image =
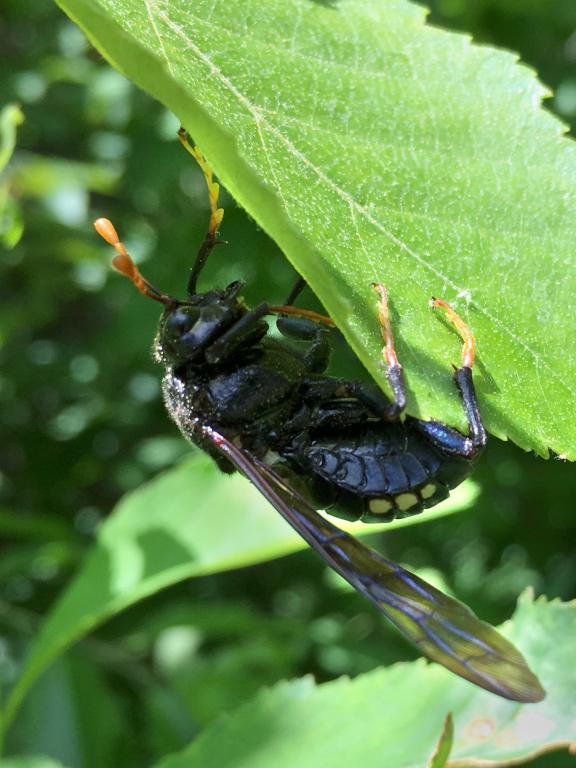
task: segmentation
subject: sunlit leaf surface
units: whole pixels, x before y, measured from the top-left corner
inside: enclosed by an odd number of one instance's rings
[[[170,107],[188,128],[234,196],[275,239],[313,287],[371,373],[385,385],[371,281],[380,280],[389,286],[400,354],[411,388],[409,411],[465,425],[450,377],[450,363],[458,359],[457,338],[427,308],[430,295],[454,301],[476,332],[479,346],[478,389],[489,430],[546,455],[548,447],[570,458],[576,458],[576,423],[563,415],[576,412],[576,346],[566,343],[567,329],[576,327],[576,272],[574,223],[576,211],[576,154],[559,121],[540,107],[545,88],[508,52],[471,45],[469,38],[424,26],[425,9],[402,0],[279,1],[211,0],[58,0],[115,66]]]

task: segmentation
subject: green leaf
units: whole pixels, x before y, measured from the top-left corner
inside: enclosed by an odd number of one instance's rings
[[[111,164],[74,162],[69,160],[64,161],[57,158],[46,158],[28,153],[20,160],[15,177],[15,181],[21,194],[42,199],[46,198],[64,188],[75,188],[92,191],[101,194],[110,194],[119,181],[120,173],[118,169]]]
[[[16,144],[16,131],[18,126],[22,124],[24,116],[19,107],[15,105],[6,105],[0,112],[0,173],[4,170],[13,154]]]
[[[111,765],[121,739],[122,709],[113,689],[98,664],[81,655],[71,654],[67,657],[60,659],[39,682],[34,696],[30,697],[23,708],[10,740],[11,751],[20,753],[45,754],[58,758],[63,764],[85,768],[99,768]]]
[[[290,768],[361,766],[365,768],[419,768],[428,762],[449,711],[453,715],[455,736],[449,767],[472,765],[502,766],[525,761],[544,751],[567,746],[576,739],[576,669],[573,663],[573,640],[576,629],[576,605],[523,598],[511,623],[504,629],[525,654],[547,688],[548,698],[535,706],[508,702],[474,687],[437,666],[420,661],[399,664],[349,680],[343,679],[317,686],[310,678],[281,684],[261,694],[206,729],[188,748],[158,763],[157,768]]]
[[[449,758],[453,743],[454,735],[454,726],[452,717],[449,712],[445,719],[443,729],[430,762],[428,768],[444,768]]]
[[[575,747],[576,741],[576,667],[574,663],[574,639],[576,631],[576,600],[566,604],[556,600],[548,602],[543,597],[535,601],[529,589],[520,600],[511,624],[505,625],[503,633],[523,652],[547,691],[547,699],[536,705],[516,705],[509,702],[499,701],[489,694],[463,700],[459,710],[449,707],[454,716],[456,735],[449,765],[453,768],[476,765],[478,760],[494,760],[496,765],[511,765],[518,761],[526,761],[537,755],[554,749]]]
[[[175,469],[167,472],[123,499],[100,530],[98,543],[75,579],[52,610],[33,644],[21,676],[7,704],[4,727],[9,723],[30,686],[42,671],[65,649],[104,621],[127,607],[159,590],[184,579],[250,565],[300,550],[306,545],[244,478],[238,475],[224,477],[207,456],[199,455],[184,461]],[[450,500],[419,517],[421,521],[427,521],[472,505],[476,495],[475,485],[468,483],[456,490]],[[355,533],[388,530],[413,523],[418,518],[409,518],[389,524],[369,526],[342,522],[342,527]]]
[[[10,249],[18,243],[23,231],[23,223],[20,209],[16,201],[11,195],[10,182],[4,173],[4,171],[12,156],[16,145],[16,134],[18,126],[23,122],[24,116],[19,107],[15,105],[7,105],[0,112],[0,239],[6,248]]]
[[[576,211],[576,153],[561,124],[539,104],[546,91],[530,71],[508,52],[472,45],[467,37],[425,26],[425,10],[404,0],[340,0],[331,4],[309,0],[225,0],[145,0],[57,0],[114,66],[173,110],[194,137],[231,193],[276,241],[309,282],[373,376],[386,388],[372,280],[388,284],[399,355],[406,369],[410,390],[409,412],[425,417],[434,415],[464,429],[463,414],[450,377],[450,363],[458,360],[458,341],[452,329],[434,318],[428,307],[429,296],[438,295],[454,302],[476,333],[479,355],[476,380],[488,430],[546,455],[548,448],[576,459],[576,422],[565,415],[576,413],[576,346],[566,341],[576,324],[576,272],[574,223]]]

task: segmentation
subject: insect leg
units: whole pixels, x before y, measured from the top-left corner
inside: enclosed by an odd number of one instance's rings
[[[271,306],[266,302],[262,302],[244,315],[206,350],[206,359],[211,363],[217,362],[227,355],[241,344],[245,344],[247,339],[254,334],[255,338],[264,335],[268,327],[260,321],[267,315],[272,314],[283,314],[285,309],[293,317],[301,319],[305,318],[309,324],[319,322],[325,325],[332,324],[331,320],[311,311],[298,309],[290,307],[281,307]]]
[[[256,340],[266,334],[268,327],[263,318],[271,312],[267,302],[262,302],[248,311],[231,327],[224,333],[206,350],[205,355],[208,362],[214,364],[231,354],[237,348],[246,344],[248,340],[252,337]]]
[[[211,212],[208,231],[200,247],[190,274],[188,286],[188,295],[192,297],[196,292],[197,280],[214,246],[221,242],[217,240],[217,232],[223,218],[224,210],[218,207],[219,184],[213,180],[213,172],[200,150],[191,141],[185,129],[181,127],[178,133],[178,137],[183,147],[194,157],[201,169],[207,185]]]
[[[323,408],[328,401],[334,400],[355,401],[365,407],[373,416],[388,420],[388,414],[394,405],[382,391],[374,384],[340,378],[317,376],[311,376],[306,379],[303,396],[307,402],[320,404]],[[342,406],[343,414],[353,412],[354,406]],[[366,422],[366,412],[360,408],[358,412],[361,416],[361,424]]]
[[[398,419],[406,407],[406,391],[403,373],[403,369],[398,360],[395,350],[392,330],[390,320],[388,302],[388,293],[386,287],[379,283],[374,283],[373,287],[380,294],[379,309],[379,319],[382,335],[385,345],[382,352],[387,368],[386,375],[393,393],[393,402],[389,404],[385,418],[389,421]]]
[[[431,307],[443,309],[448,319],[454,326],[463,340],[461,366],[455,370],[454,379],[460,394],[468,422],[469,432],[467,436],[439,422],[417,422],[418,428],[427,434],[430,439],[440,448],[448,453],[470,459],[474,458],[484,447],[487,441],[487,435],[481,417],[473,382],[472,373],[475,357],[475,341],[472,331],[448,303],[441,299],[433,298],[431,302]]]
[[[299,295],[307,286],[306,280],[301,276],[299,276],[287,297],[284,303],[285,305],[289,306],[293,305],[296,299]]]
[[[295,317],[306,318],[329,327],[334,327],[334,323],[331,318],[313,311],[299,308],[288,305],[269,305],[269,313],[273,314],[284,315]]]
[[[321,373],[325,371],[328,365],[331,351],[328,328],[307,318],[280,316],[277,320],[278,330],[285,336],[299,340],[312,342],[303,356],[307,369],[313,373]]]

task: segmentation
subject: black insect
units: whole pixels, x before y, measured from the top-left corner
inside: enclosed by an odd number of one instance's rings
[[[239,296],[243,285],[235,281],[225,288],[197,292],[197,279],[216,242],[223,211],[218,206],[218,187],[203,157],[181,130],[180,140],[201,166],[207,182],[211,206],[210,226],[190,274],[187,299],[180,300],[159,292],[137,270],[109,221],[100,218],[95,225],[99,233],[118,251],[113,265],[130,279],[141,292],[165,305],[155,343],[155,358],[165,366],[164,397],[169,413],[185,437],[208,452],[224,472],[238,471],[248,478],[306,541],[327,563],[380,609],[425,655],[470,681],[505,698],[526,702],[540,701],[545,693],[519,652],[508,641],[461,604],[339,529],[315,511],[320,508],[338,516],[372,522],[414,514],[439,502],[469,474],[486,441],[472,380],[475,347],[472,332],[445,301],[435,299],[432,304],[443,309],[464,340],[462,363],[453,375],[468,419],[469,435],[465,435],[437,421],[422,421],[403,414],[406,401],[403,373],[394,349],[385,287],[376,283],[380,324],[385,343],[383,353],[393,397],[391,401],[375,386],[325,375],[329,354],[330,319],[292,306],[304,283],[300,279],[285,305],[275,306],[265,302],[249,309]],[[265,317],[278,314],[277,326],[283,337],[310,341],[304,355],[286,341],[270,338]]]

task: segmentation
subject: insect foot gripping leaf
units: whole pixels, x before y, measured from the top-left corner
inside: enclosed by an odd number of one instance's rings
[[[434,299],[434,305],[443,309],[463,339],[462,362],[454,376],[468,421],[467,436],[439,422],[426,422],[402,416],[406,402],[403,372],[395,351],[385,286],[375,284],[388,380],[394,396],[392,402],[379,390],[355,381],[325,375],[330,351],[329,319],[291,306],[273,306],[265,301],[250,309],[238,296],[241,286],[238,282],[202,293],[197,291],[197,280],[216,243],[223,211],[218,206],[218,187],[202,154],[181,130],[179,139],[199,162],[209,190],[211,214],[210,226],[193,266],[185,300],[162,294],[140,274],[108,220],[97,220],[96,229],[116,250],[115,266],[144,294],[165,305],[156,341],[157,360],[165,365],[164,392],[167,409],[185,437],[207,451],[224,471],[242,473],[327,563],[380,609],[424,654],[466,679],[505,698],[526,702],[539,701],[545,693],[517,649],[467,608],[394,563],[372,551],[319,515],[316,508],[322,507],[339,516],[373,522],[413,515],[441,500],[469,474],[486,441],[472,380],[475,344],[472,332],[447,303]],[[264,317],[279,314],[278,327],[283,336],[309,341],[308,351],[302,356],[288,343],[270,340]],[[293,302],[304,283],[300,281],[290,295]]]

